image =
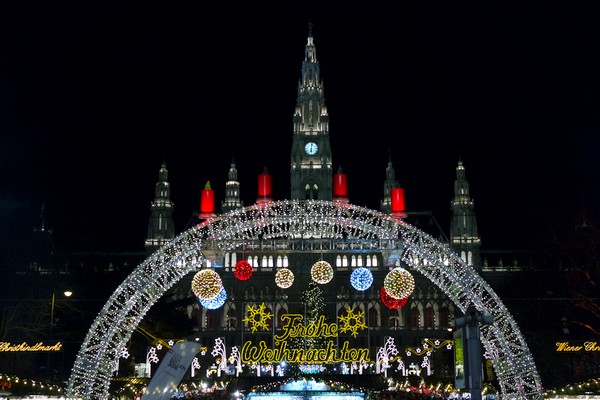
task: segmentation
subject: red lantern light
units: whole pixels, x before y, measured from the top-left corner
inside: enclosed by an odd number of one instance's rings
[[[404,188],[391,188],[391,207],[392,215],[400,217],[406,217],[405,207]]]
[[[271,176],[268,172],[266,168],[264,168],[264,172],[258,176],[258,197],[257,202],[265,201],[270,201],[272,196],[271,189]]]
[[[347,175],[341,172],[341,167],[339,172],[334,175],[333,186],[333,192],[334,198],[342,198],[342,199],[346,198],[348,194],[347,191]]]
[[[391,309],[395,309],[403,307],[407,302],[408,301],[408,297],[400,299],[397,299],[392,297],[386,292],[384,287],[382,287],[380,291],[380,297],[384,305]]]
[[[250,263],[245,260],[241,260],[236,263],[236,264],[233,271],[235,276],[240,280],[244,281],[250,279],[253,273],[253,268]]]
[[[208,180],[203,191],[202,189],[201,196],[200,213],[199,218],[207,218],[214,215],[215,210],[214,199],[214,190],[211,189],[210,183]]]

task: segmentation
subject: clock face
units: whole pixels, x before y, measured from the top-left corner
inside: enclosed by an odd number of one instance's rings
[[[308,155],[313,155],[317,153],[318,147],[316,143],[312,142],[308,142],[305,146],[305,150]]]

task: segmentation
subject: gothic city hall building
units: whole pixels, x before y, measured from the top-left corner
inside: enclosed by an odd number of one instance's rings
[[[379,211],[349,203],[346,173],[333,167],[333,149],[330,143],[329,116],[324,97],[323,82],[313,34],[309,28],[299,79],[295,109],[290,111],[293,124],[290,164],[290,199],[273,199],[270,173],[265,169],[257,178],[257,201],[249,206],[242,203],[236,163],[231,163],[221,205],[215,205],[215,192],[208,184],[201,192],[200,209],[193,227],[176,236],[167,167],[161,164],[146,239],[146,258],[115,292],[95,322],[78,355],[68,389],[73,393],[105,393],[102,382],[111,375],[107,370],[90,377],[89,363],[114,368],[120,349],[129,345],[132,327],[140,323],[154,303],[164,302],[172,319],[178,314],[180,337],[199,342],[202,348],[187,373],[209,377],[254,378],[297,376],[301,374],[325,374],[354,377],[354,382],[368,384],[367,377],[388,377],[399,385],[407,381],[417,385],[435,382],[454,383],[454,321],[472,305],[492,314],[503,326],[482,333],[486,347],[500,363],[483,362],[483,378],[509,393],[518,386],[533,394],[540,390],[539,378],[514,322],[495,295],[477,274],[483,268],[475,213],[462,161],[457,164],[449,239],[433,223],[418,229],[412,222],[433,216],[405,212],[404,191],[396,179],[391,157],[386,166]],[[113,348],[102,355],[98,348]],[[114,346],[98,345],[109,340]]]

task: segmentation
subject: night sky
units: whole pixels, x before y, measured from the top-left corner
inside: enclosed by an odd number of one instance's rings
[[[90,2],[39,5],[17,2],[0,10],[0,220],[4,253],[38,222],[43,204],[58,247],[73,250],[142,250],[159,168],[164,159],[169,171],[178,234],[188,225],[199,206],[200,191],[209,180],[220,204],[231,159],[236,161],[244,204],[254,204],[257,176],[266,166],[272,175],[275,200],[289,199],[289,171],[293,115],[309,23],[313,22],[313,33],[328,105],[334,172],[341,166],[348,176],[350,202],[378,210],[389,153],[399,182],[405,190],[408,211],[430,211],[447,231],[456,165],[460,157],[465,166],[484,248],[520,247],[559,217],[584,209],[599,214],[599,38],[598,9],[590,4],[529,3],[514,5],[501,2],[411,5],[394,1],[395,6],[370,5],[368,9],[297,2],[274,7],[247,2],[242,7],[226,1],[221,6],[204,2],[167,4]]]

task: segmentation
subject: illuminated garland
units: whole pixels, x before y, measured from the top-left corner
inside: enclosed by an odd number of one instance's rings
[[[396,267],[387,274],[384,280],[384,287],[387,294],[396,299],[402,299],[408,297],[413,292],[415,285],[414,278],[410,272],[401,267]]]
[[[217,272],[212,269],[201,269],[194,277],[191,285],[193,293],[201,300],[210,300],[216,298],[219,294],[222,288],[222,281]]]
[[[245,260],[241,260],[236,263],[236,264],[233,271],[236,278],[243,281],[250,279],[253,273],[253,268],[251,264],[247,261]]]
[[[234,251],[240,241],[287,239],[301,237],[326,239],[341,244],[348,240],[367,241],[373,250],[387,254],[388,259],[399,260],[422,275],[443,291],[456,306],[456,310],[465,312],[470,305],[502,322],[482,327],[481,340],[486,352],[494,355],[494,365],[503,397],[526,397],[532,399],[542,399],[544,392],[535,363],[518,325],[498,296],[472,266],[468,265],[445,244],[405,222],[375,210],[346,203],[316,200],[286,200],[257,204],[210,218],[179,235],[138,265],[113,293],[96,318],[83,342],[71,371],[67,393],[68,398],[106,398],[116,355],[115,349],[123,348],[131,337],[132,328],[139,324],[152,306],[174,285],[207,261],[206,251],[218,247],[224,251]],[[316,254],[315,250],[305,249],[307,254]]]
[[[31,379],[25,378],[21,378],[17,376],[0,373],[0,390],[7,391],[9,392],[16,389],[29,392],[34,391],[53,396],[61,396],[64,389],[61,386]]]
[[[329,282],[333,279],[334,273],[332,266],[327,262],[322,260],[316,262],[311,269],[311,276],[313,280],[317,283],[321,284],[325,284]]]

